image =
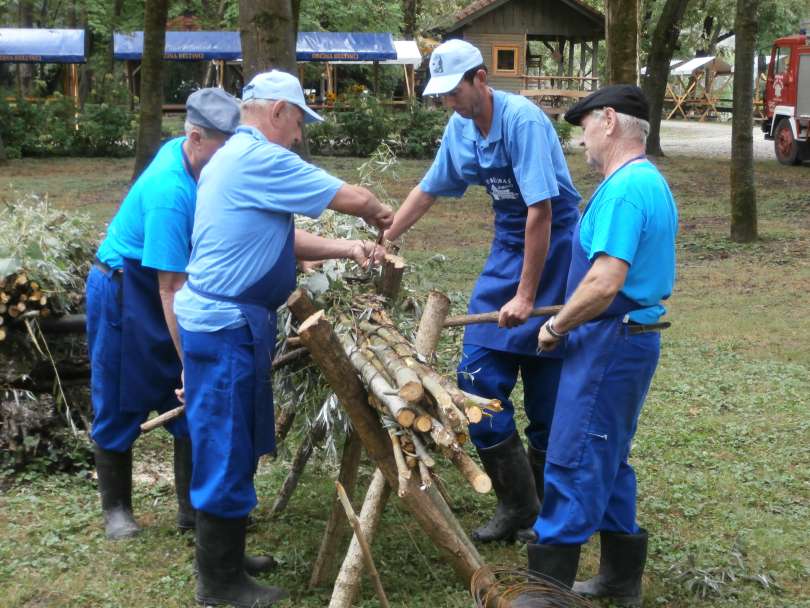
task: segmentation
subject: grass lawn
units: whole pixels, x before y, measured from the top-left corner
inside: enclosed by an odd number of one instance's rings
[[[639,521],[650,531],[650,551],[645,580],[645,607],[810,607],[810,352],[803,294],[810,280],[810,170],[763,162],[757,165],[760,241],[747,246],[728,241],[728,161],[677,157],[658,162],[671,184],[681,211],[677,287],[669,306],[673,327],[664,334],[661,362],[641,418],[632,458],[639,477]],[[24,474],[0,493],[0,599],[2,607],[193,606],[192,537],[175,532],[168,435],[158,431],[136,443],[135,508],[145,531],[137,540],[115,544],[104,541],[95,483],[86,476]],[[289,465],[288,452],[275,463],[262,463],[257,480],[260,503],[247,544],[255,551],[272,551],[283,566],[265,580],[290,589],[293,598],[283,606],[313,608],[327,605],[331,589],[306,589],[333,490],[334,467],[327,463],[311,464],[289,506],[278,520],[270,520],[269,508]],[[468,294],[487,253],[492,218],[487,196],[476,187],[462,200],[442,200],[406,237],[402,254],[419,270],[407,276],[410,285]],[[392,498],[374,544],[375,558],[393,607],[470,607],[469,595],[403,509]],[[126,188],[133,163],[129,159],[25,159],[0,167],[0,200],[13,197],[12,190],[45,194],[58,206],[89,212],[102,225],[113,213]],[[455,510],[465,528],[472,528],[492,511],[495,496],[475,496],[448,466],[440,466],[453,495]],[[392,195],[403,198],[425,170],[426,161],[402,161],[398,178],[385,185]],[[525,566],[523,546],[481,546],[483,558],[495,564]],[[598,182],[577,150],[568,157],[576,185],[586,197]],[[354,180],[359,160],[321,158],[316,161],[347,180]],[[598,563],[598,546],[592,543],[584,549],[579,576],[590,575]],[[453,361],[458,337],[447,336],[441,349]],[[356,606],[378,606],[369,584]],[[372,470],[364,468],[361,481],[364,488]]]

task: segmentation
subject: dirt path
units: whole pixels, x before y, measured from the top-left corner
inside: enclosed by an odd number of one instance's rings
[[[701,123],[693,121],[670,120],[662,122],[661,135],[663,152],[667,155],[697,157],[731,158],[731,123]],[[764,135],[758,124],[754,129],[753,133],[754,155],[756,160],[774,160],[773,142],[764,139]]]

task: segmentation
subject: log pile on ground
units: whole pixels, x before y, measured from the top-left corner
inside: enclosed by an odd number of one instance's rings
[[[85,337],[71,331],[83,328],[83,316],[68,314],[82,311],[85,281],[98,243],[98,231],[86,216],[52,208],[44,198],[19,195],[3,209],[3,221],[0,225],[0,455],[0,464],[5,469],[20,469],[35,461],[48,468],[69,469],[86,464],[88,452],[84,433],[89,425],[89,369]],[[42,332],[54,327],[59,331],[68,329],[72,332],[45,336]]]

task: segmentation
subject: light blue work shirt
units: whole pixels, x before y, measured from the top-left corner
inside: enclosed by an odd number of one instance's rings
[[[630,164],[620,169],[598,188],[588,205],[581,220],[580,242],[590,261],[603,254],[624,260],[630,267],[621,293],[646,307],[629,313],[630,320],[640,323],[655,323],[667,312],[661,302],[671,294],[675,279],[675,239],[678,228],[678,214],[676,204],[666,181],[653,164],[646,160]]]
[[[109,226],[106,237],[99,247],[97,254],[98,259],[112,268],[118,269],[123,267],[123,257],[141,261],[142,265],[159,271],[184,272],[190,256],[190,244],[195,208],[196,182],[187,165],[182,148],[185,137],[179,137],[169,141],[162,146],[152,161],[132,186]]]
[[[293,214],[300,214],[315,218],[328,206],[344,183],[281,146],[271,142],[255,127],[239,126],[236,132],[205,166],[200,177],[192,238],[192,253],[187,269],[188,281],[200,291],[225,296],[238,296],[269,272],[284,247],[289,230],[293,227]],[[235,304],[211,299],[194,292],[186,284],[175,296],[174,309],[178,322],[187,331],[208,332],[235,328],[245,324],[245,319]]]
[[[547,199],[551,199],[553,227],[574,224],[578,217],[578,203],[582,199],[573,185],[558,137],[548,117],[534,104],[524,97],[493,89],[493,115],[490,131],[484,138],[473,121],[454,112],[445,129],[440,147],[432,165],[420,183],[420,190],[435,196],[461,197],[469,185],[484,185],[480,169],[511,167],[523,199],[528,206]]]

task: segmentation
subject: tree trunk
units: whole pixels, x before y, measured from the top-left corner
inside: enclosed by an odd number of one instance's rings
[[[416,24],[418,9],[418,0],[402,0],[403,20],[403,34],[405,38],[409,40],[414,39],[416,32]]]
[[[32,93],[33,70],[33,64],[27,63],[17,63],[18,90],[21,96],[25,97]],[[33,0],[20,0],[18,6],[18,23],[20,28],[33,28]]]
[[[736,36],[735,51],[735,67],[733,89],[732,150],[731,169],[731,240],[738,242],[751,242],[757,239],[757,218],[753,158],[753,99],[754,77],[753,71],[757,30],[758,0],[737,0],[735,27]]]
[[[118,29],[123,11],[124,0],[113,0],[111,20],[111,32],[115,33]],[[107,72],[113,75],[115,66],[113,37],[111,34],[109,45],[107,60]]]
[[[652,35],[651,45],[646,68],[646,74],[643,80],[642,86],[650,105],[650,132],[647,140],[646,151],[648,155],[663,156],[663,152],[660,144],[660,125],[662,117],[663,105],[669,73],[669,65],[680,34],[680,23],[690,0],[667,0]]]
[[[7,160],[7,158],[6,154],[2,137],[2,134],[0,134],[0,164],[4,164]]]
[[[163,82],[163,57],[165,45],[165,36],[169,0],[145,0],[144,43],[141,70],[140,103],[140,118],[133,181],[138,177],[151,161],[160,146],[162,119]]]
[[[607,84],[637,84],[639,69],[639,0],[606,0],[606,41],[607,45],[606,66],[606,78]]]
[[[296,41],[296,22],[292,0],[240,0],[240,33],[243,57],[243,73],[246,84],[258,73],[276,68],[296,75],[297,68],[295,59]]]

